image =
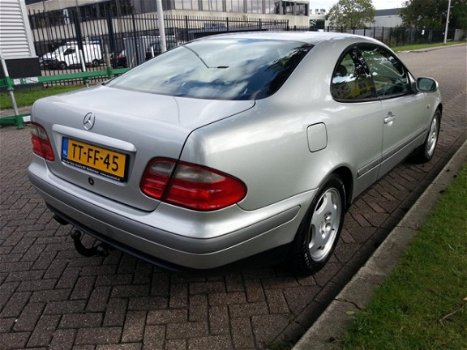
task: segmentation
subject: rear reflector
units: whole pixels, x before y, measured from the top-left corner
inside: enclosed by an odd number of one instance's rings
[[[50,161],[54,161],[54,153],[46,131],[42,126],[36,123],[31,123],[31,140],[33,148],[33,152],[38,155]]]
[[[207,167],[184,162],[176,162],[175,160],[160,158],[156,158],[149,163],[144,174],[141,184],[142,191],[147,195],[154,198],[176,205],[199,211],[209,211],[221,209],[234,204],[241,200],[245,197],[247,190],[245,184],[238,179],[229,175]]]

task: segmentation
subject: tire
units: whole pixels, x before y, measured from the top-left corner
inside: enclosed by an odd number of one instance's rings
[[[428,132],[425,139],[424,143],[420,147],[415,150],[414,155],[414,160],[419,163],[424,163],[430,161],[433,157],[438,142],[439,136],[441,116],[441,110],[437,109],[431,121]]]
[[[342,228],[344,219],[346,200],[345,186],[341,179],[335,175],[331,175],[325,183],[319,190],[313,201],[298,230],[292,248],[292,259],[295,271],[301,274],[309,275],[321,269],[327,262],[332,255],[339,238]]]
[[[96,67],[99,66],[100,63],[99,60],[95,59],[92,61],[92,66]]]
[[[58,67],[59,69],[63,69],[62,70],[67,68],[67,64],[64,62],[59,62]]]

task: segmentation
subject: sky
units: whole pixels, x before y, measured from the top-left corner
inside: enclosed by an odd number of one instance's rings
[[[374,5],[376,9],[384,9],[397,8],[402,7],[402,4],[406,1],[404,0],[372,0],[373,4]],[[331,6],[332,6],[338,2],[338,0],[310,0],[310,10],[311,8],[314,12],[314,9],[322,9],[323,7],[327,11],[329,10]]]

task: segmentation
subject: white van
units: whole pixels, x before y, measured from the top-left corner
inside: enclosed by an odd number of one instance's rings
[[[40,63],[46,68],[55,68],[64,69],[71,66],[81,66],[81,62],[79,48],[77,42],[69,42],[61,46],[52,52],[44,54],[41,58]],[[83,44],[83,49],[84,63],[87,65],[91,65],[96,66],[102,63],[102,52],[99,44],[91,43]]]

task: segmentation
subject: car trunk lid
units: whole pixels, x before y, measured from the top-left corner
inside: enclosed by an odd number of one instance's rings
[[[249,109],[254,105],[254,101],[227,101],[195,99],[151,94],[101,86],[39,100],[33,107],[32,120],[43,126],[47,131],[55,153],[55,161],[46,163],[53,174],[71,183],[108,198],[149,212],[157,207],[158,201],[148,197],[140,191],[139,184],[145,168],[150,159],[157,157],[164,157],[178,159],[188,135],[195,129]]]

